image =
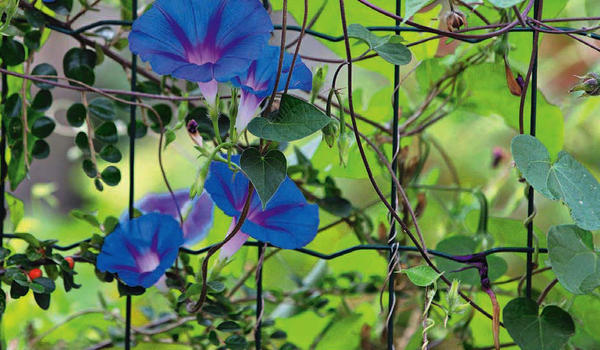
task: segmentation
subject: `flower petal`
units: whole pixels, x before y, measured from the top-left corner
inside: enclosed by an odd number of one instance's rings
[[[219,259],[222,260],[230,258],[234,254],[242,247],[244,243],[248,240],[249,236],[240,230],[235,235],[231,240],[221,247],[220,252]],[[236,218],[233,218],[232,222],[228,231],[228,232],[232,232],[237,223]]]
[[[266,44],[273,27],[268,14],[258,0],[157,0],[150,9],[134,22],[129,38],[131,51],[139,55],[143,61],[149,61],[154,71],[162,75],[171,75],[175,77],[197,82],[208,82],[214,79],[225,81],[247,69],[252,59],[256,58]]]
[[[302,193],[290,178],[286,177],[263,211],[260,200],[255,192],[252,197],[248,215],[242,227],[244,233],[258,240],[270,243],[280,248],[293,249],[301,247],[313,240],[317,233],[319,222],[318,205],[308,204]],[[225,163],[213,162],[210,166],[209,173],[205,187],[216,205],[228,215],[236,218],[240,216],[247,194],[248,180],[243,173],[234,173]],[[240,155],[232,156],[232,162],[239,164]]]
[[[230,169],[226,163],[213,161],[210,166],[208,176],[205,185],[205,189],[210,195],[214,203],[228,216],[236,216],[240,215],[246,200],[249,180],[240,172],[235,173]],[[239,165],[240,155],[232,155],[232,162]],[[254,195],[251,206],[260,205],[260,200]]]
[[[185,246],[191,246],[204,239],[212,226],[213,220],[213,203],[208,194],[204,191],[201,195],[190,201],[188,189],[182,189],[174,192],[175,197],[184,218],[183,230],[184,236]],[[168,215],[179,221],[179,217],[175,203],[170,193],[148,194],[133,206],[143,213],[148,213],[155,212]],[[124,221],[128,219],[127,213],[123,213],[120,221]]]
[[[303,195],[294,182],[287,176],[263,211],[261,205],[252,211],[243,225],[242,230],[246,233],[259,241],[268,242],[278,247],[286,249],[294,249],[302,247],[311,242],[315,237],[317,233],[319,224],[319,217],[318,206],[315,204],[308,204]]]
[[[236,119],[236,128],[238,132],[242,132],[257,113],[258,108],[260,104],[265,98],[263,98],[242,89],[241,96],[239,103],[238,112]]]
[[[106,237],[100,253],[97,258],[97,268],[101,271],[108,271],[116,274],[126,284],[130,286],[142,286],[147,288],[153,285],[175,261],[180,247],[183,243],[183,234],[179,225],[171,216],[157,213],[149,213],[121,224],[110,234]]]

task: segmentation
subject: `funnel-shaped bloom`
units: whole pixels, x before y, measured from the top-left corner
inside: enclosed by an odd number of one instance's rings
[[[234,77],[231,81],[234,86],[241,88],[241,95],[236,123],[236,128],[240,131],[244,129],[257,112],[258,107],[263,100],[272,93],[276,82],[280,52],[280,47],[274,46],[268,46],[260,57],[252,62],[249,67],[244,73]],[[299,58],[296,61],[290,82],[289,88],[310,91],[312,87],[312,73]],[[281,75],[278,85],[277,91],[284,91],[293,60],[293,56],[285,51]]]
[[[189,247],[204,239],[212,226],[213,220],[213,203],[209,195],[205,192],[191,200],[189,197],[189,189],[182,189],[174,192],[175,198],[185,222],[182,227],[183,231],[184,245]],[[143,213],[148,213],[155,212],[168,215],[179,221],[179,217],[175,203],[170,193],[153,194],[145,196],[133,206]],[[125,213],[122,218],[125,220],[129,217]]]
[[[172,266],[175,261],[180,247],[183,243],[183,233],[178,223],[171,216],[157,213],[150,213],[122,223],[110,234],[106,237],[97,259],[97,268],[101,271],[107,271],[117,274],[119,279],[129,286],[141,286],[147,288],[155,284],[168,268]]]
[[[250,62],[260,56],[274,27],[269,16],[259,0],[157,0],[150,9],[134,22],[129,38],[131,52],[138,54],[143,61],[148,61],[156,73],[201,83],[200,87],[208,100],[213,99],[216,94],[216,82],[227,82],[236,75],[248,69]]]
[[[262,242],[267,242],[281,248],[294,249],[302,247],[312,241],[316,235],[319,223],[318,207],[314,204],[308,204],[302,193],[290,178],[286,178],[263,210],[258,194],[253,193],[247,216],[240,230],[232,240],[222,248],[221,257],[230,257],[250,236]],[[248,193],[249,180],[242,172],[234,173],[225,163],[213,162],[210,166],[208,178],[205,183],[205,188],[217,206],[226,214],[233,217],[232,229],[240,218]],[[240,155],[232,156],[233,163],[239,164]]]

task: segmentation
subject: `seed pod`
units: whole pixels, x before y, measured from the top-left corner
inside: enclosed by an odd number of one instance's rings
[[[449,32],[453,32],[457,30],[460,30],[463,26],[467,25],[467,20],[465,14],[460,11],[456,10],[452,10],[447,12],[445,16],[445,20],[447,25],[447,29]]]
[[[570,92],[580,91],[584,91],[586,93],[583,95],[596,96],[600,96],[600,75],[592,72],[582,77],[578,77],[581,79],[580,82],[571,89]]]

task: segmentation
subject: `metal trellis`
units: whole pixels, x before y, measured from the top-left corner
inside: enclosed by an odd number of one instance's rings
[[[356,245],[330,254],[326,254],[308,249],[296,249],[297,252],[326,260],[334,259],[356,251],[371,250],[388,252],[388,272],[389,277],[388,296],[388,312],[393,316],[395,298],[393,262],[399,252],[418,252],[414,246],[401,246],[396,243],[396,225],[392,219],[387,244]],[[534,252],[547,253],[546,248],[536,249],[533,244],[533,217],[535,213],[533,188],[529,187],[527,193],[528,211],[526,247],[497,247],[481,253],[485,256],[500,253],[522,253],[527,255],[526,278],[526,286],[525,290],[527,297],[531,297],[533,261]],[[538,50],[536,36],[540,32],[535,28],[516,26],[508,32],[533,33],[533,42],[532,53],[534,61],[532,69],[531,90],[530,134],[535,136],[536,131],[538,61]],[[6,154],[5,121],[2,117],[0,148],[0,196],[2,200],[0,235],[0,248],[4,239],[20,238],[12,234],[4,234],[4,220],[6,216],[5,195],[5,180],[7,175]],[[129,166],[130,170],[129,187],[129,218],[134,216],[134,197],[136,106],[131,104],[130,109],[129,144]],[[256,285],[256,310],[255,349],[262,349],[261,333],[263,305],[262,294],[263,287],[262,282],[263,269],[261,265],[257,270]],[[48,24],[47,27],[55,31],[72,36],[78,35],[95,28],[108,25],[130,26],[133,21],[103,20],[74,29],[64,27],[54,24]],[[394,173],[398,171],[398,165],[396,159],[400,143],[398,134],[399,122],[399,91],[395,89],[393,99],[393,112],[392,129],[393,133],[391,161]],[[403,32],[429,32],[422,29],[404,26],[396,18],[394,26],[377,26],[368,28],[374,31],[392,32],[396,34]],[[132,301],[131,296],[126,296],[126,306],[125,349],[131,349],[131,315]],[[308,29],[306,33],[315,37],[332,42],[339,42],[345,38]],[[387,349],[394,349],[394,317],[389,317],[387,325]],[[137,82],[137,56],[132,54],[131,71],[131,91],[135,91]],[[257,247],[258,259],[262,257],[266,248],[270,245],[255,241],[248,241],[245,246]],[[559,30],[600,40],[600,35],[582,32],[572,32],[574,28],[558,27]],[[7,75],[2,73],[2,84],[1,101],[5,102],[8,91]],[[397,188],[392,180],[390,197],[393,208],[397,208]],[[212,246],[197,250],[182,248],[181,252],[196,255],[205,254]],[[541,21],[541,0],[534,0],[534,18]],[[65,246],[55,245],[55,249],[63,251],[76,248],[88,239]],[[455,260],[452,255],[433,250],[428,250],[429,255]],[[393,79],[395,88],[400,84],[400,67],[395,65]],[[133,20],[137,18],[138,0],[132,0],[132,9]],[[400,17],[402,0],[396,0],[395,14]],[[485,39],[458,39],[470,43],[478,43]],[[298,31],[302,29],[297,26],[286,26],[287,30]],[[268,8],[268,0],[262,1]],[[282,26],[275,26],[277,30]],[[136,97],[131,96],[133,102]]]

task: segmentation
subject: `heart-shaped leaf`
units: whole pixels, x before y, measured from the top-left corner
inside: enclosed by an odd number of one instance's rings
[[[504,8],[509,8],[523,2],[523,0],[489,0],[490,3],[497,7]]]
[[[587,294],[593,291],[596,287],[600,286],[600,260],[598,255],[594,249],[593,238],[591,233],[580,228],[574,225],[561,225],[551,227],[548,236],[548,241],[549,257],[553,270],[562,286],[573,294]]]
[[[429,266],[427,265],[421,265],[417,266],[411,268],[404,271],[412,283],[418,286],[424,287],[433,284],[443,273],[438,273]]]
[[[240,165],[243,171],[248,177],[254,186],[264,208],[275,193],[286,177],[287,167],[286,157],[278,150],[270,150],[265,155],[261,155],[260,151],[255,148],[249,148],[242,153],[240,161]]]
[[[511,148],[515,163],[527,181],[539,192],[551,199],[560,199],[570,208],[572,217],[577,225],[583,229],[592,230],[600,229],[600,184],[586,168],[566,152],[561,151],[556,162],[552,163],[546,148],[540,141],[530,135],[518,135],[512,141]]]
[[[310,135],[320,130],[331,121],[331,118],[314,106],[298,98],[288,95],[283,95],[280,105],[280,109],[275,113],[269,119],[261,117],[254,118],[248,125],[248,130],[255,136],[269,140],[280,142],[286,142],[300,139]]]
[[[423,8],[430,2],[432,1],[428,0],[408,0],[406,1],[405,10],[405,16],[404,14],[405,21],[409,19],[415,14]]]
[[[527,298],[517,298],[509,302],[503,310],[503,319],[504,325],[515,342],[523,350],[560,350],[575,332],[575,325],[570,315],[559,307],[553,305],[545,307],[542,311],[541,315],[538,315],[538,306],[536,302]]]

